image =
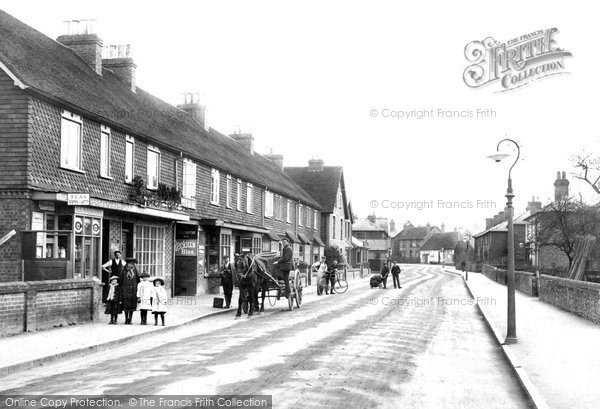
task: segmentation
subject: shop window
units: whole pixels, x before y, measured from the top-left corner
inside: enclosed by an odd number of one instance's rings
[[[75,265],[74,278],[86,278],[99,277],[101,249],[100,245],[101,223],[102,219],[82,216],[75,216],[74,222],[75,242]]]
[[[221,260],[225,257],[229,257],[231,262],[231,235],[229,234],[221,234],[220,249]]]
[[[253,238],[252,254],[255,255],[261,253],[262,246],[262,242],[261,238],[257,237]]]
[[[136,258],[138,259],[138,273],[146,272],[151,276],[164,277],[164,228],[160,227],[137,225],[135,227]]]

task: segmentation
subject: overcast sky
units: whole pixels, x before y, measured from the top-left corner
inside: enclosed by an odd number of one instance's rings
[[[395,219],[396,223],[433,224],[467,228],[476,233],[484,224],[484,219],[503,208],[508,163],[497,164],[484,157],[495,152],[496,143],[506,135],[519,141],[523,154],[513,173],[517,215],[522,212],[533,195],[545,203],[553,196],[553,184],[557,170],[573,171],[569,158],[582,149],[597,150],[598,145],[597,116],[600,62],[595,7],[561,1],[504,2],[498,3],[469,2],[231,1],[50,1],[2,0],[1,8],[51,37],[63,34],[63,19],[96,18],[99,22],[98,31],[105,44],[131,43],[137,67],[137,85],[175,105],[181,102],[181,92],[196,91],[203,92],[209,125],[227,134],[238,128],[254,133],[258,152],[283,153],[286,166],[304,165],[313,156],[322,158],[327,165],[344,165],[347,188],[356,214],[362,218],[372,212]],[[558,46],[574,54],[564,62],[570,74],[547,78],[514,92],[494,93],[497,88],[470,89],[463,81],[463,72],[468,64],[464,56],[465,44],[491,36],[501,42],[551,26],[559,29],[556,39]],[[496,118],[437,118],[438,110],[461,110],[494,109]],[[381,117],[383,110],[434,110],[436,118],[396,119]],[[429,210],[382,209],[384,200],[406,202],[435,201]],[[589,188],[572,180],[571,192],[582,192],[585,199],[598,201]],[[456,201],[474,204],[472,209],[443,208]],[[496,208],[477,208],[477,200],[495,202]],[[370,205],[375,199],[379,204],[375,210]],[[374,108],[380,115],[370,116]]]

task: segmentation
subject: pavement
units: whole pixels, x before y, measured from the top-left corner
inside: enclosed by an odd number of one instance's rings
[[[307,407],[332,409],[363,408],[526,409],[531,407],[525,394],[475,305],[461,302],[472,299],[459,276],[443,273],[438,266],[419,265],[403,267],[402,288],[370,289],[368,277],[351,281],[347,293],[322,297],[307,293],[299,310],[287,311],[283,302],[267,307],[263,315],[235,320],[230,316],[213,316],[175,330],[135,340],[111,349],[57,361],[1,377],[0,396],[27,395],[90,395],[95,396],[152,395],[167,396],[208,395],[271,395],[274,408],[302,409]],[[158,404],[154,407],[170,407]]]
[[[516,291],[516,323],[518,340],[516,344],[504,345],[507,323],[507,287],[491,280],[481,274],[470,272],[465,283],[519,380],[537,408],[553,408],[588,409],[600,407],[600,390],[597,386],[600,375],[600,363],[598,352],[600,345],[600,327],[592,322],[562,310],[535,297]],[[464,273],[448,266],[445,271],[466,277]]]
[[[217,314],[230,314],[232,318],[237,308],[238,290],[234,287],[231,309],[212,308],[214,297],[223,297],[223,294],[203,294],[192,297],[174,297],[169,299],[167,312],[165,316],[166,326],[154,326],[154,316],[149,312],[148,317],[148,325],[144,326],[140,325],[140,317],[139,312],[135,312],[133,318],[133,325],[124,325],[124,314],[119,315],[118,325],[107,325],[110,316],[104,314],[104,308],[101,309],[100,321],[42,331],[24,333],[8,337],[0,338],[0,376],[42,365],[58,359],[85,355],[91,352],[105,350],[125,342],[170,331]],[[303,287],[303,297],[307,296],[316,295],[316,285]],[[265,309],[269,308],[268,298],[265,302]],[[282,305],[283,301],[279,301],[277,305]],[[349,276],[348,281],[354,280]]]

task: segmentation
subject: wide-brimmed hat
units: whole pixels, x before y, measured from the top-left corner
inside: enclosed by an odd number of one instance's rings
[[[136,263],[138,262],[136,258],[132,257],[127,257],[125,261],[128,263]]]
[[[115,275],[116,276],[112,276],[109,278],[109,282],[113,280],[118,280],[116,281],[120,280],[120,277],[119,277]]]
[[[154,284],[158,281],[160,281],[162,284],[163,286],[165,283],[164,279],[163,279],[159,277],[158,277],[153,280],[153,284]]]
[[[144,278],[149,277],[151,276],[147,273],[145,272],[143,272],[140,274],[140,278]]]

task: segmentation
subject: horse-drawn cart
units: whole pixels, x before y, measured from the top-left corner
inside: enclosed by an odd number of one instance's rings
[[[275,306],[275,300],[286,298],[289,311],[293,310],[295,304],[298,309],[301,305],[302,301],[302,285],[301,274],[298,269],[290,270],[289,280],[290,292],[286,297],[284,278],[280,271],[276,262],[279,258],[279,253],[273,252],[261,253],[252,257],[248,255],[237,256],[235,264],[237,272],[239,276],[237,281],[240,288],[240,302],[236,316],[241,316],[241,307],[247,302],[250,306],[248,314],[251,315],[255,312],[264,312],[264,299],[268,299],[271,306]],[[259,309],[258,304],[259,292],[262,301]]]

